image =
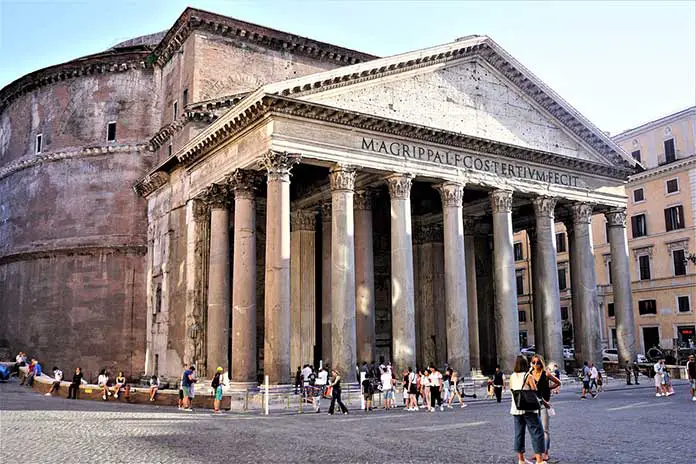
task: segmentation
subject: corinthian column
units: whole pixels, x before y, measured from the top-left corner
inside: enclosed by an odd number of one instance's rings
[[[571,276],[572,306],[576,361],[601,362],[600,328],[598,318],[598,309],[595,266],[591,229],[592,205],[579,203],[571,206],[572,218],[566,225],[568,235]]]
[[[476,219],[472,217],[465,217],[463,221],[464,227],[465,268],[467,297],[468,323],[469,331],[468,335],[469,343],[470,362],[472,369],[481,369],[479,340],[478,303],[476,276],[476,250],[475,239]]]
[[[315,242],[316,228],[315,211],[302,210],[291,213],[291,335],[291,367],[301,366],[308,363],[313,364],[315,333],[316,294],[315,287]]]
[[[355,255],[356,317],[357,357],[358,362],[370,362],[375,359],[375,300],[374,277],[373,233],[372,210],[372,193],[368,190],[355,191],[354,202],[355,230]]]
[[[204,364],[207,347],[201,346],[202,332],[200,325],[204,319],[207,302],[207,297],[206,293],[208,270],[206,266],[208,247],[208,230],[209,208],[200,198],[187,200],[186,207],[186,267],[185,334],[184,357],[183,361],[185,366],[195,364],[205,373]],[[152,372],[155,366],[151,366],[147,372]]]
[[[609,237],[615,313],[618,351],[620,366],[629,361],[634,361],[636,354],[635,331],[631,287],[631,281],[626,234],[626,208],[618,208],[605,213],[609,227]]]
[[[321,307],[322,337],[321,346],[322,360],[324,364],[328,363],[332,360],[331,323],[331,262],[332,244],[331,237],[332,233],[331,226],[332,221],[331,208],[331,202],[326,202],[321,205],[322,215],[322,284]]]
[[[447,363],[463,375],[470,374],[468,313],[467,300],[467,281],[465,272],[466,266],[462,210],[463,192],[463,185],[453,182],[445,182],[436,188],[440,192],[443,208],[445,278],[445,305],[447,344]]]
[[[536,226],[531,226],[526,231],[529,238],[531,266],[531,276],[530,280],[531,284],[534,337],[535,348],[536,352],[546,356],[544,328],[544,310],[539,291],[542,285],[540,280],[543,274],[536,270],[542,266],[538,252]]]
[[[231,381],[238,383],[249,383],[256,382],[257,367],[256,358],[256,310],[256,212],[255,189],[259,177],[255,171],[236,170],[230,177],[229,183],[234,193],[235,206],[234,211],[234,234],[232,304],[232,360]]]
[[[355,169],[338,165],[330,170],[330,180],[332,199],[332,271],[331,275],[332,291],[331,295],[332,305],[332,367],[336,368],[341,374],[342,378],[348,382],[354,382],[356,378],[356,323],[355,294],[355,254],[353,208],[353,192],[355,180]]]
[[[289,352],[290,348],[290,197],[290,169],[301,160],[299,155],[285,152],[270,151],[263,156],[263,163],[268,172],[267,181],[266,239],[265,308],[264,373],[269,376],[270,382],[275,384],[288,382],[291,372]]]
[[[547,361],[553,361],[562,366],[563,358],[562,324],[560,310],[560,295],[558,279],[558,271],[556,254],[554,210],[557,202],[555,198],[544,197],[540,196],[532,200],[536,218],[536,256],[533,271],[537,278],[535,282],[534,293],[534,309],[541,305],[540,312],[543,319],[542,329],[544,352]]]
[[[218,366],[228,369],[228,347],[229,335],[228,326],[230,307],[230,264],[229,241],[229,190],[227,185],[213,184],[204,193],[205,200],[210,206],[211,213],[210,232],[210,244],[207,327],[206,337],[207,343],[207,376],[213,376]]]
[[[494,248],[493,252],[495,295],[495,305],[494,310],[495,318],[498,360],[502,370],[507,373],[512,372],[515,360],[520,351],[519,340],[519,327],[513,247],[512,220],[512,191],[496,190],[490,193],[492,211]]]
[[[392,305],[392,345],[393,361],[397,372],[401,372],[409,366],[414,366],[416,361],[415,352],[416,343],[415,339],[413,271],[412,238],[410,198],[410,192],[413,175],[409,174],[394,174],[386,179],[391,197],[391,261],[392,283],[391,293]]]

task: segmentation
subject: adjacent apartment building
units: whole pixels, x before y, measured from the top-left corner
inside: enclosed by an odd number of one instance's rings
[[[645,353],[653,346],[670,349],[696,342],[696,264],[688,259],[696,252],[696,106],[622,132],[613,138],[623,149],[644,165],[645,171],[630,178],[625,190],[628,197],[627,230],[632,282],[634,317],[639,352]],[[603,215],[594,215],[592,228],[599,302],[597,319],[602,333],[602,343],[605,348],[616,348],[616,337],[607,224]],[[533,274],[529,233],[521,230],[514,235],[514,239],[521,346],[534,345]],[[564,344],[571,345],[573,341],[572,295],[566,228],[562,222],[556,222],[556,238],[558,271]]]

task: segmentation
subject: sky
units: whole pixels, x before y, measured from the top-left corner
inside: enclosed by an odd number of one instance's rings
[[[456,1],[370,1],[296,0],[292,1],[192,0],[52,0],[0,0],[0,88],[31,71],[106,49],[126,39],[168,29],[188,5],[318,40],[382,56],[387,56],[443,43],[471,34],[488,35],[602,130],[615,134],[696,104],[696,0],[656,1]]]

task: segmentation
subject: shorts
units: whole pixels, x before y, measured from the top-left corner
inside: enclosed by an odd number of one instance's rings
[[[661,386],[663,382],[663,378],[662,375],[658,374],[657,373],[654,377],[654,379],[655,387],[659,387]]]
[[[583,389],[588,390],[590,390],[590,381],[588,380],[583,380]]]
[[[218,401],[222,400],[223,393],[222,388],[222,386],[218,386],[215,390],[215,400],[219,400]]]
[[[189,398],[194,398],[194,394],[193,389],[189,386],[184,386],[182,387],[183,393],[183,395]]]
[[[390,390],[385,390],[383,391],[384,397],[385,400],[390,399],[394,399],[394,395],[393,390],[389,389]]]
[[[418,393],[418,389],[416,385],[415,384],[411,384],[409,392],[412,395],[416,395]]]
[[[371,401],[373,395],[370,393],[363,393],[363,397],[365,401]]]

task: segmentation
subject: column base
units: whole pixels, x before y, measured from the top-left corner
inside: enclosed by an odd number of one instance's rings
[[[254,388],[260,385],[256,382],[244,382],[232,381],[228,384],[227,391],[245,391],[251,388]]]

